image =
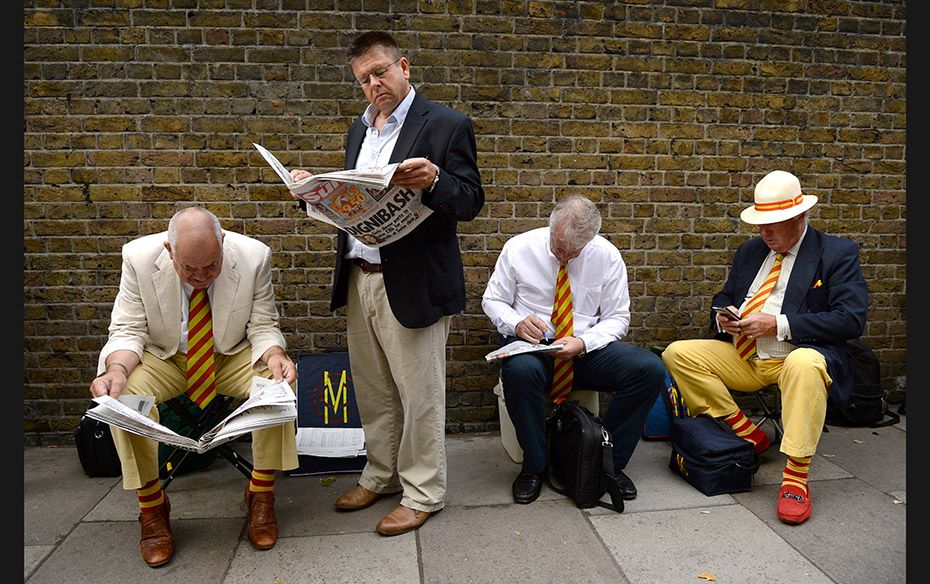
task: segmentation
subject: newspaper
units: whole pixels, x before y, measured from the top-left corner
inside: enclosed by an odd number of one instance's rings
[[[398,240],[428,217],[433,211],[422,203],[420,190],[390,185],[391,178],[399,163],[394,163],[384,167],[337,171],[314,175],[298,181],[293,180],[288,170],[266,149],[258,144],[252,143],[293,194],[306,202],[306,208],[308,216],[334,226],[355,237],[363,243],[376,247]]]
[[[362,428],[340,428],[298,427],[296,441],[298,455],[305,455],[332,458],[349,458],[366,455],[364,432]]]
[[[196,452],[201,454],[250,431],[297,420],[296,397],[286,381],[276,382],[260,377],[253,377],[253,384],[250,390],[250,397],[220,422],[196,440],[178,434],[169,428],[152,420],[145,413],[151,408],[151,402],[146,409],[146,402],[124,403],[123,399],[118,400],[106,395],[92,398],[98,405],[86,412],[87,416],[135,434],[167,444]]]
[[[485,356],[486,361],[498,360],[520,354],[536,352],[557,351],[562,349],[562,345],[533,344],[526,341],[516,340],[496,350],[489,353]]]

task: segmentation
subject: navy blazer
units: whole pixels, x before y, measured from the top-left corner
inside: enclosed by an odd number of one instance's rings
[[[465,306],[465,286],[463,269],[456,229],[458,221],[469,221],[475,218],[484,205],[484,193],[477,164],[476,140],[471,119],[455,110],[428,100],[416,93],[390,157],[391,164],[415,157],[426,157],[440,168],[439,179],[433,190],[423,192],[422,201],[433,213],[401,239],[380,247],[383,277],[389,303],[396,318],[406,328],[420,328],[434,324],[440,317],[461,312]],[[346,304],[349,272],[346,259],[347,234],[341,229],[338,234],[337,254],[330,307],[333,311]],[[350,127],[347,138],[345,169],[354,168],[367,129],[360,117]]]
[[[796,346],[813,348],[825,356],[830,377],[834,381],[829,390],[829,398],[839,405],[845,406],[852,390],[852,362],[845,342],[863,335],[868,306],[868,287],[860,268],[858,246],[850,240],[824,234],[808,226],[808,230],[800,248],[790,276],[781,312],[787,316],[792,336],[788,341]],[[737,250],[724,289],[713,297],[713,306],[740,306],[744,300],[751,284],[770,250],[759,236],[741,244]],[[716,338],[732,343],[732,337],[725,333],[717,333]],[[713,311],[711,315],[711,328],[717,332]]]

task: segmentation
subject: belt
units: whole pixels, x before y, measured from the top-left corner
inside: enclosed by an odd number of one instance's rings
[[[352,258],[351,262],[361,270],[366,273],[379,273],[383,270],[381,264],[374,264],[360,258]]]

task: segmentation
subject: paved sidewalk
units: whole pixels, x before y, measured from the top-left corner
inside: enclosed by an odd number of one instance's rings
[[[276,509],[282,531],[277,545],[269,551],[255,551],[244,532],[243,476],[220,458],[209,470],[180,476],[169,487],[177,552],[170,564],[154,570],[146,566],[139,553],[137,510],[133,493],[122,491],[118,478],[86,478],[73,448],[26,448],[24,463],[24,579],[28,584],[160,582],[238,584],[350,583],[425,584],[525,582],[529,583],[700,584],[712,575],[717,583],[814,583],[875,584],[906,582],[906,422],[879,429],[832,428],[823,437],[811,471],[814,514],[801,526],[782,525],[775,516],[775,501],[785,457],[773,448],[764,456],[751,493],[706,497],[668,470],[669,443],[641,441],[626,471],[640,492],[621,515],[602,508],[578,510],[571,501],[545,487],[539,500],[529,505],[514,505],[509,488],[519,469],[506,455],[498,433],[448,435],[449,483],[447,506],[416,532],[385,538],[374,532],[377,521],[398,503],[399,495],[381,500],[368,509],[347,513],[336,512],[332,501],[355,483],[356,475],[278,477]]]

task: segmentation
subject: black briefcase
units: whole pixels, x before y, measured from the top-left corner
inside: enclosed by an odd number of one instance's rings
[[[75,442],[81,465],[87,475],[91,477],[113,477],[121,475],[121,465],[108,424],[84,415],[74,433]]]

